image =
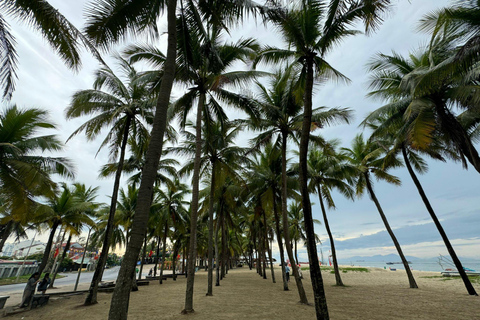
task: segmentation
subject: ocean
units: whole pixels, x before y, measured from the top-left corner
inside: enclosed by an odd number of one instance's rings
[[[426,260],[418,259],[420,260],[413,260],[410,265],[411,269],[421,271],[426,271],[441,272],[445,270],[440,266],[438,262],[430,259]],[[386,262],[359,261],[358,261],[339,261],[339,264],[348,265],[358,266],[363,267],[369,267],[384,268],[388,269],[390,267],[404,270],[403,264],[399,264],[387,265]],[[462,265],[466,268],[472,269],[476,271],[476,272],[480,272],[480,260],[462,260]],[[444,264],[443,268],[451,268],[455,270],[455,267]]]

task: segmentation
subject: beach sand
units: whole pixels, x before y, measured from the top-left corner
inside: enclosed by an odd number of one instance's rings
[[[214,296],[210,297],[205,296],[207,288],[207,272],[202,270],[197,272],[195,279],[194,305],[195,313],[186,316],[179,314],[184,306],[186,277],[179,277],[177,281],[169,279],[160,285],[156,281],[147,286],[139,287],[140,291],[131,293],[129,312],[129,319],[193,319],[198,320],[235,319],[277,319],[308,320],[315,319],[315,306],[300,305],[294,279],[289,282],[290,291],[283,291],[280,269],[277,265],[275,272],[277,283],[273,284],[268,270],[268,280],[262,279],[256,272],[245,267],[231,270],[218,288],[214,287]],[[467,320],[480,319],[480,298],[468,295],[460,279],[446,280],[424,277],[439,276],[439,272],[429,272],[413,271],[415,277],[420,289],[409,289],[406,274],[403,270],[392,271],[373,268],[369,268],[370,272],[352,272],[342,273],[342,278],[347,287],[336,287],[334,276],[328,271],[322,272],[325,284],[326,295],[331,319],[430,319]],[[47,306],[7,317],[11,319],[73,319],[81,317],[87,319],[107,319],[110,304],[111,294],[99,293],[99,304],[87,307],[82,306],[84,295],[52,300]],[[303,271],[305,288],[309,299],[313,304],[313,296],[308,271]],[[474,284],[476,290],[480,293],[480,284]],[[13,305],[8,300],[6,305]]]

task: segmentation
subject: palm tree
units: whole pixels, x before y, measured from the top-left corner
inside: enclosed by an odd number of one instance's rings
[[[373,142],[365,142],[362,134],[356,136],[352,143],[351,149],[345,148],[341,148],[345,153],[345,157],[356,170],[355,184],[356,192],[358,196],[362,195],[366,188],[370,197],[375,204],[383,222],[392,240],[404,266],[409,282],[411,288],[418,288],[407,261],[399,244],[392,230],[377,198],[373,190],[372,181],[372,174],[377,178],[393,184],[400,185],[401,183],[398,178],[388,173],[384,167],[384,158],[381,156],[384,150]],[[390,167],[397,167],[401,163],[391,160]]]
[[[152,199],[153,186],[163,145],[163,138],[166,126],[167,113],[171,91],[175,75],[176,64],[177,42],[176,22],[177,0],[146,0],[141,2],[133,2],[97,3],[91,7],[88,14],[87,33],[94,40],[95,44],[107,47],[112,43],[119,41],[130,31],[156,31],[158,19],[166,4],[167,10],[167,23],[168,43],[161,84],[159,88],[155,114],[149,147],[147,153],[139,191],[139,205],[137,209],[134,223],[132,227],[133,236],[124,256],[122,266],[119,272],[108,319],[126,319],[128,304],[124,303],[128,300],[132,280],[130,276],[134,270],[137,257],[143,240],[142,235],[148,224],[148,216]],[[248,0],[242,1],[199,1],[203,8],[211,11],[203,16],[207,21],[222,22],[225,17],[235,17],[223,25],[225,26],[242,17],[246,8],[253,8]],[[194,308],[189,308],[188,312],[192,312]],[[145,8],[153,8],[146,11]],[[191,287],[194,282],[190,282]]]
[[[346,80],[345,76],[330,66],[324,58],[326,53],[332,50],[337,43],[347,36],[353,35],[358,32],[347,28],[359,19],[364,19],[367,30],[375,27],[380,19],[379,14],[387,8],[389,1],[329,1],[313,0],[302,0],[297,6],[293,5],[291,10],[285,9],[271,16],[272,21],[278,26],[289,49],[280,49],[269,47],[263,49],[257,60],[272,63],[277,63],[289,59],[300,65],[301,70],[298,87],[303,88],[304,110],[300,142],[300,184],[307,236],[307,247],[309,256],[311,280],[313,286],[316,311],[318,319],[328,319],[328,310],[324,293],[323,284],[314,237],[314,228],[308,189],[307,164],[308,147],[312,122],[313,89],[314,83],[331,79]]]
[[[23,228],[35,221],[35,209],[37,205],[35,198],[41,196],[54,196],[56,185],[49,175],[56,173],[67,178],[74,178],[74,169],[69,159],[61,157],[40,156],[39,153],[60,151],[64,145],[53,135],[35,135],[41,129],[56,129],[55,125],[48,120],[46,111],[34,108],[22,110],[13,105],[0,112],[0,199],[2,199],[2,219],[0,220],[1,232],[0,251],[13,230],[20,237],[23,233]]]
[[[477,79],[471,75],[475,72],[475,67],[470,67],[463,72],[457,72],[453,74],[446,73],[442,69],[449,57],[454,56],[457,49],[453,47],[455,42],[451,36],[433,43],[430,50],[421,50],[417,53],[410,54],[408,59],[393,52],[391,55],[379,54],[373,58],[369,65],[372,74],[370,88],[374,90],[369,95],[388,102],[385,106],[372,113],[371,117],[375,117],[390,113],[392,120],[398,120],[401,115],[408,120],[403,122],[402,131],[406,136],[408,143],[418,150],[426,150],[440,138],[451,150],[457,153],[465,168],[468,162],[480,173],[480,157],[467,130],[456,117],[455,108],[476,113],[480,99],[477,91],[471,89],[477,85]],[[477,118],[472,124],[479,123]]]
[[[265,130],[255,140],[255,144],[260,144],[272,140],[277,134],[281,140],[282,160],[282,213],[284,229],[284,236],[288,255],[290,260],[294,262],[294,256],[291,247],[291,243],[288,231],[287,195],[286,192],[286,166],[287,140],[290,138],[297,142],[300,134],[303,119],[302,110],[303,102],[297,97],[302,95],[302,91],[297,86],[295,75],[298,71],[293,66],[288,68],[283,72],[278,72],[273,78],[270,91],[262,85],[258,84],[260,91],[260,100],[261,110],[264,116],[258,123],[253,125],[260,130]],[[311,120],[312,129],[339,121],[343,121],[348,122],[351,113],[349,109],[343,108],[332,108],[328,110],[324,107],[318,107],[312,111]],[[297,269],[297,265],[293,264],[292,268],[299,292],[304,291],[299,274]],[[300,299],[302,303],[308,303],[305,295],[300,293]],[[284,280],[284,289],[287,288],[285,284],[287,280]],[[317,137],[312,137],[319,142]]]
[[[335,247],[333,237],[327,217],[324,201],[324,199],[329,208],[335,208],[335,204],[331,194],[331,190],[335,189],[349,199],[353,199],[354,193],[353,189],[348,183],[350,175],[354,173],[354,169],[347,163],[345,163],[345,158],[340,154],[335,151],[337,143],[332,140],[324,150],[319,149],[311,150],[308,157],[308,170],[310,182],[309,185],[312,191],[318,195],[326,230],[328,234],[330,243],[337,286],[343,286],[338,266]]]
[[[210,121],[204,121],[206,122],[202,129],[204,138],[202,141],[202,156],[200,160],[201,174],[204,177],[209,170],[211,175],[210,186],[208,217],[208,226],[209,230],[208,239],[208,283],[207,296],[213,295],[212,291],[213,281],[213,238],[214,228],[213,223],[214,217],[214,203],[215,191],[217,187],[217,179],[224,180],[223,175],[237,175],[236,170],[238,170],[241,161],[245,162],[245,149],[232,145],[242,128],[229,121],[223,123]],[[167,149],[167,153],[173,152],[180,155],[194,157],[196,149],[196,142],[195,135],[187,131],[184,132],[186,139],[181,146]],[[194,165],[193,161],[189,161],[179,173],[183,174],[191,173]],[[195,129],[194,125],[188,124],[191,126]]]
[[[289,226],[290,226],[289,230],[292,240],[293,238],[294,253],[296,265],[299,265],[298,254],[298,241],[306,242],[306,238],[304,226],[304,222],[303,209],[301,204],[299,201],[295,201],[289,204],[288,212],[289,218]],[[320,243],[320,238],[316,233],[315,238],[317,243]],[[314,223],[318,225],[322,224],[318,219],[314,219]]]
[[[82,202],[77,200],[74,195],[74,191],[70,190],[65,184],[62,184],[62,191],[61,193],[50,198],[47,204],[40,205],[38,209],[39,216],[50,228],[50,233],[42,260],[38,272],[42,273],[46,266],[49,258],[55,232],[58,227],[62,226],[66,232],[77,234],[82,224],[94,225],[93,220],[87,215],[82,213],[88,212],[91,208],[92,204],[88,202]]]
[[[56,52],[69,68],[75,70],[79,69],[81,62],[79,50],[81,46],[88,48],[100,62],[103,62],[99,54],[80,31],[72,24],[56,9],[46,1],[25,1],[3,0],[0,4],[2,12],[0,15],[0,46],[2,54],[0,56],[0,68],[2,71],[0,75],[0,85],[2,88],[2,98],[10,99],[15,87],[15,82],[18,57],[15,47],[16,43],[15,38],[10,31],[10,26],[4,17],[11,17],[31,27],[42,34],[43,37]]]
[[[437,217],[415,172],[416,171],[421,174],[427,172],[428,168],[426,163],[419,154],[408,142],[407,138],[399,127],[403,126],[403,121],[398,121],[391,118],[384,118],[367,116],[363,123],[373,129],[372,139],[379,142],[385,148],[388,153],[386,159],[387,165],[389,160],[393,158],[399,153],[401,153],[406,167],[430,215],[436,226],[455,265],[461,276],[468,293],[472,296],[477,294],[464,270],[464,269],[439,220]],[[451,156],[450,152],[443,147],[437,140],[436,143],[430,145],[428,149],[422,152],[437,160],[445,161],[444,155]],[[388,126],[382,125],[387,122],[391,124]]]
[[[212,118],[212,112],[218,121],[223,122],[227,119],[219,101],[223,101],[254,116],[253,106],[245,95],[234,93],[226,89],[225,85],[238,85],[247,82],[260,73],[253,71],[226,72],[234,63],[244,61],[252,55],[258,47],[254,39],[245,39],[233,44],[220,44],[221,30],[214,27],[208,34],[203,25],[196,20],[194,25],[189,25],[184,20],[180,26],[179,48],[177,78],[179,82],[191,86],[186,93],[175,102],[173,107],[184,125],[188,114],[195,100],[197,102],[196,119],[196,147],[194,161],[192,183],[191,224],[190,228],[191,232],[187,273],[188,274],[186,296],[184,313],[189,313],[193,311],[193,296],[194,272],[196,252],[196,228],[198,212],[199,188],[202,136],[202,118]],[[196,15],[193,11],[190,15]],[[195,11],[191,6],[190,10]]]
[[[187,185],[180,182],[179,178],[174,178],[172,185],[167,185],[167,189],[166,191],[159,189],[156,193],[157,195],[155,203],[152,207],[152,212],[158,212],[158,215],[151,214],[152,218],[157,220],[158,226],[163,229],[163,239],[162,264],[160,272],[160,284],[162,284],[162,280],[164,267],[164,263],[166,259],[166,243],[168,236],[169,238],[170,227],[174,227],[176,229],[182,225],[182,219],[186,211],[185,206],[187,203],[184,199],[189,192]]]
[[[141,132],[141,136],[148,136],[148,131],[142,120],[151,122],[153,116],[152,111],[155,101],[155,96],[148,91],[147,84],[138,81],[139,75],[135,69],[125,60],[120,57],[115,56],[123,73],[129,81],[125,84],[110,68],[104,67],[97,71],[93,89],[79,91],[74,94],[72,101],[66,112],[66,117],[70,119],[86,115],[95,115],[93,119],[89,120],[72,133],[70,138],[85,130],[88,141],[96,138],[103,128],[111,126],[111,129],[102,143],[99,150],[109,143],[112,159],[119,158],[112,194],[109,217],[103,246],[85,303],[87,305],[96,303],[96,295],[108,255],[109,243],[111,236],[120,182],[129,134]]]

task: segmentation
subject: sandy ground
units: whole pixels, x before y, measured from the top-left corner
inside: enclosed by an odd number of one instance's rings
[[[141,286],[140,291],[131,293],[129,312],[129,319],[193,319],[198,320],[235,319],[283,319],[308,320],[315,319],[315,311],[313,306],[300,305],[296,288],[293,278],[289,283],[290,291],[283,291],[281,280],[280,268],[276,266],[277,283],[272,283],[269,272],[267,281],[254,272],[245,267],[231,270],[219,287],[214,287],[214,297],[205,296],[207,288],[207,271],[198,271],[195,278],[194,314],[184,316],[180,314],[184,304],[186,277],[181,277],[175,282],[169,278],[163,285],[153,282],[148,286]],[[327,300],[331,319],[428,319],[469,320],[480,319],[480,298],[469,296],[460,280],[443,281],[437,278],[422,278],[428,276],[438,276],[440,273],[413,271],[420,289],[409,289],[405,272],[400,270],[394,271],[379,269],[370,269],[370,273],[353,272],[343,273],[342,278],[347,287],[335,287],[334,275],[328,272],[323,272]],[[89,319],[107,319],[111,294],[100,293],[98,305],[86,307],[82,306],[84,296],[75,296],[51,301],[47,306],[8,317],[11,319],[74,319],[78,317]],[[309,298],[313,303],[313,297],[308,272],[304,272],[304,285]],[[476,291],[480,293],[480,285],[475,284]]]

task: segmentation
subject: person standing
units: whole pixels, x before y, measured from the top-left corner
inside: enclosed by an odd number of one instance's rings
[[[286,279],[288,283],[289,281],[289,277],[290,269],[288,265],[288,263],[285,268],[286,275]]]
[[[37,290],[43,294],[41,295],[44,295],[47,289],[49,284],[51,283],[51,279],[49,277],[49,273],[46,273],[43,279],[39,284]]]
[[[28,307],[35,291],[36,286],[39,281],[40,276],[39,272],[35,272],[28,280],[25,288],[24,291],[21,304],[20,303],[20,308]]]

